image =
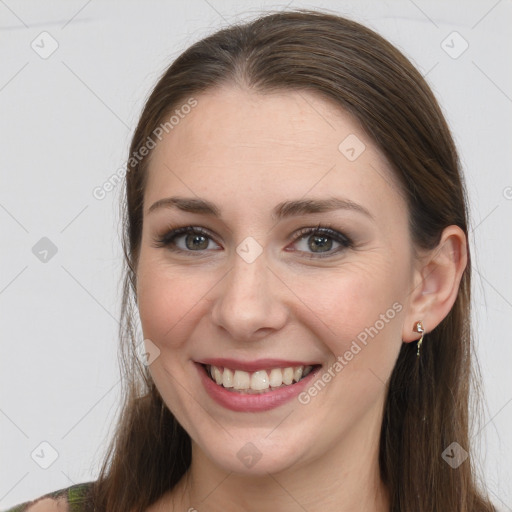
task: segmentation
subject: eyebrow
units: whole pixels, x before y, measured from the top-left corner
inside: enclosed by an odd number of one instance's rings
[[[341,209],[358,212],[366,216],[375,221],[374,216],[363,206],[348,199],[333,197],[323,199],[306,199],[292,200],[279,203],[272,211],[272,218],[279,220],[291,217],[315,213],[319,213]],[[176,196],[161,199],[152,204],[147,212],[148,214],[156,210],[163,208],[176,208],[189,213],[196,213],[221,218],[222,216],[221,209],[211,202],[203,199],[197,198],[176,197]]]

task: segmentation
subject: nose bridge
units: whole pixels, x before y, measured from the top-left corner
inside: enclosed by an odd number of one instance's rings
[[[234,339],[250,339],[258,330],[279,329],[286,319],[286,311],[285,306],[278,298],[277,293],[278,280],[267,266],[268,262],[266,252],[261,245],[249,237],[239,244],[233,254],[231,268],[223,280],[223,284],[213,307],[212,316],[215,323],[229,331]]]

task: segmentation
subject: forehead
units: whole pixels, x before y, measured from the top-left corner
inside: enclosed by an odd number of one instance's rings
[[[323,163],[329,161],[333,163],[340,157],[339,143],[350,134],[365,138],[363,131],[356,121],[332,102],[306,91],[284,91],[261,94],[234,86],[226,86],[209,91],[196,97],[197,106],[186,115],[174,116],[174,125],[165,138],[168,144],[160,144],[157,154],[166,149],[175,151],[179,146],[186,145],[188,155],[198,163],[214,157],[216,162],[223,157],[251,157],[249,164],[256,161],[258,156],[261,163],[278,160],[283,156],[310,164],[321,157]]]
[[[145,202],[146,208],[153,202],[167,195],[195,195],[224,204],[223,209],[236,215],[255,214],[255,206],[259,214],[283,200],[291,198],[341,195],[364,205],[378,216],[388,211],[390,215],[404,215],[405,207],[397,182],[386,160],[355,119],[331,102],[313,93],[302,91],[288,91],[260,94],[232,86],[221,88],[195,96],[197,105],[182,116],[152,152],[149,168]]]

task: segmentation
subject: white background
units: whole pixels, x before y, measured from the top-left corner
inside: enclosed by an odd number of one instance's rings
[[[42,1],[0,0],[0,123],[1,131],[0,176],[0,330],[2,347],[0,365],[0,509],[73,484],[95,479],[111,426],[117,412],[119,377],[116,357],[121,253],[119,242],[118,194],[121,186],[99,201],[91,191],[106,182],[126,161],[129,141],[145,98],[162,71],[191,43],[229,23],[256,16],[264,8],[284,8],[286,4],[213,0],[167,1]],[[512,196],[511,150],[512,89],[512,3],[506,0],[454,1],[375,0],[346,2],[290,2],[289,7],[324,7],[369,25],[399,47],[426,76],[443,108],[458,144],[470,195],[474,285],[474,326],[487,403],[479,433],[475,435],[492,500],[503,510],[512,510],[512,340],[510,333],[512,310],[511,242]],[[49,238],[59,251],[44,264],[33,254],[32,247],[43,237]],[[31,457],[31,452],[51,454],[51,448],[38,446],[46,440],[59,454],[49,469],[42,469]],[[50,49],[50,40],[40,43],[44,30],[59,44],[57,50],[45,60],[32,49],[31,43]],[[464,42],[449,35],[456,30],[470,46],[457,58],[450,57],[441,46],[444,39],[460,51]]]

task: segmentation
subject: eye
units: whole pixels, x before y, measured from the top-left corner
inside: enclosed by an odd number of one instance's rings
[[[303,244],[299,251],[307,253],[311,250],[307,257],[312,258],[319,258],[332,256],[339,253],[344,250],[353,246],[352,240],[340,232],[329,227],[319,225],[314,228],[302,228],[294,240],[294,244]],[[331,250],[336,243],[338,246],[335,250]]]
[[[305,253],[309,253],[307,257],[312,258],[319,258],[332,256],[348,248],[353,247],[352,240],[340,232],[329,227],[319,225],[315,227],[303,228],[296,233],[293,239],[293,244],[303,245],[298,250],[298,252]],[[156,247],[164,247],[174,252],[189,253],[198,253],[198,255],[209,248],[210,242],[214,243],[218,249],[218,244],[214,241],[212,235],[206,230],[200,227],[188,226],[177,228],[169,228],[163,235],[156,238],[154,245]]]
[[[158,237],[155,241],[155,247],[165,247],[174,252],[200,252],[208,249],[209,243],[213,240],[209,232],[199,227],[188,226],[184,227],[171,229],[162,236]],[[184,240],[180,243],[180,239]]]

